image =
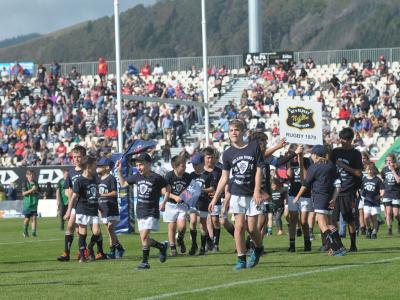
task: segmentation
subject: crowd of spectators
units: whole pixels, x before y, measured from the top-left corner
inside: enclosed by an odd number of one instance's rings
[[[70,163],[69,150],[77,143],[83,144],[93,153],[105,155],[117,149],[117,134],[116,81],[113,74],[108,74],[107,61],[103,58],[99,59],[97,76],[81,76],[74,66],[67,74],[62,74],[60,65],[54,61],[48,69],[42,64],[38,65],[36,72],[32,77],[26,75],[19,64],[12,70],[3,70],[1,74],[0,89],[0,163],[4,166],[49,165],[61,165]],[[125,147],[135,139],[164,139],[162,155],[167,160],[169,148],[179,146],[185,146],[185,140],[183,136],[194,123],[203,123],[203,108],[184,105],[161,104],[129,100],[123,102],[122,114],[123,118],[123,131]],[[152,68],[148,63],[139,70],[131,64],[122,79],[122,94],[198,101],[203,102],[202,73],[193,66],[189,72],[165,74],[162,66],[157,64]],[[216,70],[213,66],[208,73],[214,77],[212,83],[218,88],[219,82],[227,70],[223,67]]]

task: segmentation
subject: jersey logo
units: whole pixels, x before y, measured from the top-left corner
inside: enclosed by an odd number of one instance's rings
[[[248,161],[242,161],[237,164],[240,174],[244,174],[246,171],[248,167],[249,163]]]
[[[180,193],[183,189],[183,185],[179,183],[178,185],[177,183],[175,187],[176,191],[176,192]]]
[[[145,194],[148,188],[147,185],[143,184],[142,183],[139,187],[139,190],[140,194],[143,194],[141,195]]]
[[[366,183],[365,185],[365,189],[368,191],[374,191],[375,189],[375,184],[373,183]]]

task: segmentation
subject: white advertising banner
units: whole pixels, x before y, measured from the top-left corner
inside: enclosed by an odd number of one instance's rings
[[[322,122],[322,105],[320,102],[310,101],[303,101],[291,99],[283,99],[279,101],[279,110],[280,132],[281,138],[286,138],[287,143],[292,143],[310,145],[323,145]]]

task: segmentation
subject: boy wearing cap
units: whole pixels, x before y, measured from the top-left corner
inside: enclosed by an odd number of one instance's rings
[[[117,258],[122,258],[125,250],[120,243],[115,233],[115,225],[120,221],[117,194],[117,182],[114,176],[110,172],[113,164],[111,159],[107,158],[102,158],[97,163],[97,172],[99,176],[99,209],[101,216],[102,223],[105,224],[109,235],[110,247],[110,251],[107,255],[107,257],[112,259]],[[101,254],[96,256],[97,259],[103,258]]]
[[[261,192],[262,172],[264,161],[259,145],[255,140],[245,144],[243,139],[244,135],[245,125],[241,120],[235,119],[230,122],[229,129],[229,136],[232,146],[223,152],[223,172],[213,199],[209,206],[209,212],[213,210],[220,196],[229,180],[229,174],[232,170],[232,178],[230,182],[230,211],[234,214],[235,220],[235,240],[238,260],[233,270],[249,268],[256,266],[263,251],[261,234],[257,227],[258,219],[258,215],[262,213],[261,206],[263,199]],[[245,230],[246,232],[246,215],[247,217],[247,227],[250,234],[255,245],[255,247],[246,264]]]
[[[171,163],[173,170],[169,172],[165,175],[165,179],[170,189],[169,196],[164,198],[164,200],[160,205],[160,210],[165,211],[163,216],[164,218],[164,222],[168,223],[168,238],[171,250],[171,256],[177,256],[175,241],[180,248],[182,254],[186,252],[186,247],[184,241],[184,236],[186,229],[186,218],[188,210],[188,206],[181,200],[179,196],[187,187],[191,181],[189,173],[185,172],[186,166],[186,159],[182,156],[174,156],[171,161]],[[178,235],[176,240],[176,231],[178,228]]]
[[[333,220],[339,223],[340,213],[347,224],[351,241],[351,245],[349,252],[357,252],[356,241],[355,210],[356,204],[356,194],[362,183],[362,172],[363,166],[361,153],[352,146],[352,142],[354,138],[354,131],[349,127],[342,130],[339,134],[342,146],[337,148],[333,149],[330,159],[337,167],[341,182],[341,189],[337,201],[333,215]]]
[[[199,251],[199,255],[204,255],[206,251],[206,243],[208,238],[209,240],[207,225],[208,211],[208,207],[210,200],[208,193],[212,193],[214,190],[211,185],[212,177],[210,173],[204,171],[204,157],[201,153],[196,153],[191,157],[190,163],[192,163],[194,170],[190,175],[190,180],[196,181],[200,183],[202,187],[202,192],[199,197],[196,207],[190,207],[190,230],[192,245],[188,255],[195,255],[198,248],[197,241],[197,231],[196,227],[197,223],[197,217],[200,216],[201,242],[201,246]]]
[[[329,250],[330,248],[329,255],[334,256],[342,256],[346,253],[337,230],[335,226],[330,224],[329,216],[332,214],[332,210],[335,206],[335,202],[340,191],[340,182],[335,165],[326,158],[327,152],[324,146],[320,145],[317,145],[312,148],[312,153],[311,158],[313,163],[309,168],[305,179],[297,195],[293,200],[293,203],[296,204],[307,190],[311,190],[311,196],[314,203],[314,207],[323,239],[326,240]]]
[[[159,231],[159,217],[160,219],[159,203],[160,197],[167,194],[167,183],[163,177],[151,171],[151,157],[146,153],[142,153],[133,159],[139,172],[124,179],[122,172],[121,161],[117,161],[116,165],[121,186],[124,187],[135,184],[137,185],[137,203],[136,210],[138,221],[138,227],[143,248],[142,262],[138,265],[137,269],[149,269],[150,267],[148,260],[150,251],[150,247],[154,247],[160,250],[159,256],[160,262],[163,263],[166,261],[167,257],[168,242],[161,243],[155,240],[150,237],[150,231]]]

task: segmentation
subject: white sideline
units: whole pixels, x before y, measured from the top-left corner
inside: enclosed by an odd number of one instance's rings
[[[149,300],[166,298],[170,297],[179,296],[186,294],[190,294],[208,291],[224,288],[227,288],[240,285],[251,284],[272,281],[281,279],[285,279],[307,275],[319,273],[339,270],[351,268],[356,267],[361,267],[366,265],[382,263],[400,260],[400,257],[391,258],[352,265],[343,265],[334,267],[326,268],[321,268],[313,270],[302,272],[288,274],[263,278],[247,280],[233,282],[201,288],[183,291],[179,291],[175,292],[161,294],[148,297],[141,298],[137,298],[137,300]]]
[[[15,242],[1,242],[0,245],[11,245],[16,244],[33,243],[45,242],[60,241],[65,239],[61,239],[59,238],[57,239],[53,239],[41,240],[37,240],[31,239],[33,240],[27,240]]]

